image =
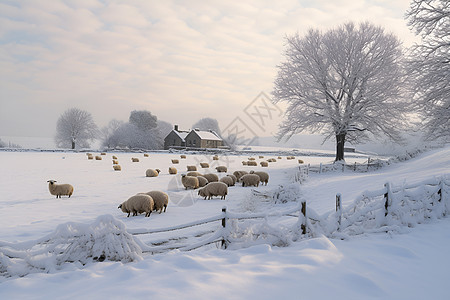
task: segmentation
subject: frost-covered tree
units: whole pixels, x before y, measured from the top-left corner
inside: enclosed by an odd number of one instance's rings
[[[157,117],[153,115],[148,111],[132,111],[130,114],[129,122],[125,123],[113,120],[109,124],[107,129],[103,129],[109,133],[103,142],[104,147],[115,148],[132,148],[152,150],[155,149],[162,149],[164,144],[158,126]]]
[[[349,23],[323,33],[311,28],[303,38],[296,34],[286,38],[285,62],[280,64],[272,93],[274,102],[286,102],[289,106],[286,113],[286,118],[282,123],[278,134],[280,139],[305,131],[326,133],[325,139],[336,137],[336,161],[344,160],[344,145],[347,140],[356,143],[368,139],[370,134],[387,136],[396,141],[401,141],[400,131],[406,121],[405,91],[402,90],[405,74],[402,67],[402,53],[400,41],[393,35],[367,22],[359,24]]]
[[[424,118],[423,124],[426,130],[426,135],[428,139],[437,139],[444,142],[450,142],[450,25],[450,1],[446,0],[413,0],[407,13],[408,25],[413,28],[422,39],[422,43],[413,47],[410,63],[411,71],[415,80],[415,95],[417,98],[418,107]]]
[[[115,134],[118,129],[124,124],[124,123],[125,122],[114,119],[108,123],[108,125],[101,129],[102,133],[103,140],[102,145],[109,148],[116,146],[118,142],[117,137]]]
[[[90,113],[86,111],[76,108],[72,108],[65,111],[60,117],[57,122],[55,141],[57,146],[61,148],[68,148],[75,149],[76,147],[81,148],[89,147],[89,142],[95,140],[99,135],[99,130]]]
[[[172,131],[173,127],[173,125],[168,122],[159,120],[157,122],[157,127],[160,133],[160,137],[163,139]]]
[[[198,128],[199,130],[203,130],[207,131],[211,130],[215,132],[219,135],[221,134],[218,122],[216,119],[210,118],[202,118],[194,124],[192,126],[193,129]]]

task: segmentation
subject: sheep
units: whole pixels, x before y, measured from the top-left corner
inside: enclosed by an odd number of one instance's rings
[[[268,162],[265,161],[261,161],[260,163],[261,167],[268,167]]]
[[[99,155],[107,155],[105,154],[107,153],[103,152]]]
[[[128,213],[127,217],[129,217],[131,212],[133,213],[133,216],[137,216],[138,213],[141,213],[146,212],[145,217],[149,217],[151,213],[154,209],[154,201],[152,197],[146,194],[138,194],[131,197],[127,200],[118,206],[124,213]]]
[[[283,158],[280,156],[278,156],[278,159],[281,160]]]
[[[181,179],[182,183],[186,190],[187,189],[189,188],[196,189],[199,187],[199,181],[197,178],[197,177],[192,176],[188,176],[184,174],[183,174]]]
[[[246,174],[242,176],[239,181],[243,183],[242,184],[243,187],[248,186],[254,186],[258,187],[259,186],[260,178],[257,174]]]
[[[190,172],[189,172],[185,175],[190,176],[196,177],[198,176],[202,176],[204,175],[196,171],[192,171]]]
[[[216,154],[214,157],[213,155],[213,160],[219,160],[219,158]]]
[[[144,194],[151,196],[154,202],[154,211],[158,211],[158,209],[160,214],[161,214],[164,207],[164,212],[166,212],[166,209],[168,205],[169,197],[167,193],[160,191],[151,191]]]
[[[86,155],[87,156],[93,155],[92,154],[87,152]]]
[[[149,157],[149,154],[145,153],[144,152],[144,157]]]
[[[131,158],[132,162],[139,162],[139,158],[133,158],[135,157]]]
[[[259,156],[259,159],[263,159],[265,157],[263,156]]]
[[[177,174],[177,169],[174,167],[169,167],[169,174]]]
[[[159,175],[160,171],[159,169],[147,169],[146,172],[146,177],[157,177]]]
[[[68,184],[56,184],[57,181],[55,180],[48,180],[47,182],[49,183],[48,187],[51,195],[56,195],[56,198],[61,198],[62,195],[66,196],[66,195],[70,198],[73,193],[74,188],[73,187],[72,185]]]
[[[207,163],[200,163],[200,166],[203,168],[209,168],[209,164]]]
[[[221,196],[221,200],[225,200],[226,196],[228,192],[228,185],[222,182],[213,182],[208,184],[204,187],[198,191],[198,195],[203,196],[206,201],[206,198],[211,199],[211,197],[216,196]]]
[[[222,177],[219,181],[219,182],[223,182],[224,183],[228,185],[226,186],[234,186],[234,182],[232,178],[228,176],[226,176]]]
[[[113,165],[117,165],[118,164],[118,160],[114,160],[112,161]]]
[[[216,167],[217,172],[227,172],[227,167],[225,166],[220,166]]]
[[[248,172],[246,171],[237,171],[233,172],[233,174],[236,178],[236,181],[239,181],[240,177],[241,177],[246,174],[248,174]]]
[[[113,164],[113,169],[116,171],[121,171],[121,166],[117,164],[115,164],[114,166]]]
[[[197,171],[197,167],[195,166],[189,165],[191,166],[187,166],[187,171]]]
[[[247,159],[250,161],[254,161],[256,159],[252,157],[251,157]]]
[[[247,164],[247,166],[257,166],[257,162],[255,161],[248,161]]]
[[[100,156],[95,156],[95,159],[98,160],[102,160],[102,157]]]
[[[87,156],[88,160],[93,160],[94,156],[91,154]]]
[[[181,160],[182,159],[186,159],[186,155],[180,155]]]
[[[177,159],[172,159],[171,162],[172,160],[172,164],[179,164],[179,160]]]
[[[219,180],[218,176],[216,174],[208,173],[210,174],[206,174],[202,176],[205,177],[208,181],[209,182],[218,182]]]
[[[233,182],[233,186],[235,184],[237,180],[236,176],[232,174],[227,174],[229,175],[225,175],[227,176],[231,178],[232,178]]]
[[[260,177],[260,181],[263,185],[264,182],[266,186],[267,185],[269,180],[269,174],[265,172],[261,171],[250,171],[250,174],[255,174],[259,176]]]
[[[242,164],[246,166],[247,165],[247,161],[242,161]]]
[[[203,187],[208,184],[208,179],[204,178],[206,177],[200,176],[196,176],[197,180],[198,178],[199,183],[199,187]]]
[[[270,158],[272,159],[268,159],[267,162],[276,162],[276,159],[274,158]]]
[[[299,164],[303,164],[305,162],[303,160],[299,159],[298,162]]]
[[[117,160],[118,159],[114,154],[112,157],[113,160]]]

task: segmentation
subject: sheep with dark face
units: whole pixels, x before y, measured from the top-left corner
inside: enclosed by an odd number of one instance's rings
[[[52,195],[56,195],[56,198],[61,198],[62,195],[67,196],[70,198],[73,193],[73,191],[74,189],[72,185],[68,184],[56,184],[57,181],[55,180],[48,180],[47,182],[49,183],[48,187],[51,194]]]
[[[152,197],[146,194],[138,194],[131,197],[127,200],[118,206],[118,208],[122,210],[124,213],[128,213],[127,217],[129,217],[131,212],[132,214],[133,212],[133,216],[137,216],[138,214],[146,212],[145,213],[145,217],[149,217],[151,213],[154,209],[154,202]]]
[[[206,198],[210,199],[214,196],[221,196],[221,199],[225,200],[226,196],[228,192],[228,185],[222,182],[212,182],[210,183],[209,183],[204,187],[198,191],[198,195],[202,196],[206,201]]]

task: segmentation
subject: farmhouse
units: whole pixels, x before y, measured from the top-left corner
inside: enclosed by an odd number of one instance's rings
[[[178,129],[178,125],[175,125],[173,130],[165,137],[164,142],[164,149],[175,148],[220,148],[224,146],[224,142],[218,135],[218,134],[211,130],[207,131],[196,129],[198,128],[188,131],[181,131]]]

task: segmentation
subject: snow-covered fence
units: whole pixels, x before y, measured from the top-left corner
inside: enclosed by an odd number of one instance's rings
[[[379,169],[388,162],[380,160],[372,160],[368,158],[367,162],[361,163],[354,162],[353,164],[348,164],[344,162],[338,162],[326,164],[322,163],[314,165],[309,164],[305,167],[307,167],[307,173],[311,172],[318,173],[323,173],[333,171],[340,171],[344,172],[346,171],[362,172],[366,172]]]
[[[447,177],[442,177],[436,180],[436,178],[412,185],[404,185],[400,187],[394,187],[387,182],[382,189],[375,191],[367,191],[363,193],[353,202],[344,209],[342,209],[342,202],[341,195],[336,195],[336,210],[325,214],[321,216],[317,215],[313,210],[308,210],[307,215],[315,217],[309,219],[307,223],[311,225],[306,232],[314,236],[319,234],[323,234],[329,237],[346,238],[353,235],[377,232],[402,232],[405,228],[412,227],[430,220],[442,218],[450,212],[449,193],[450,195],[450,183]]]

